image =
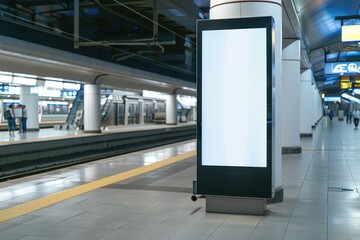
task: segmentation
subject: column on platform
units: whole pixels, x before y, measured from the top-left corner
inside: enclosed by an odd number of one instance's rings
[[[85,84],[84,91],[84,132],[87,133],[101,133],[101,119],[100,106],[101,108],[100,101],[100,85],[92,84]]]
[[[39,131],[39,101],[38,94],[32,93],[31,92],[31,87],[29,86],[21,86],[20,89],[20,104],[22,104],[26,106],[27,118],[27,131]]]
[[[316,118],[317,123],[319,122],[322,116],[322,102],[321,95],[319,91],[317,91],[317,96],[316,94],[317,101],[316,99],[317,109],[317,120]]]
[[[317,121],[318,123],[321,119],[323,115],[323,104],[320,92],[319,91],[318,98],[318,103],[317,101],[318,107],[318,119]]]
[[[143,99],[139,99],[139,110],[140,108],[139,115],[139,124],[142,125],[144,124],[144,119],[145,113],[144,108],[145,106],[144,101]]]
[[[282,122],[282,151],[284,154],[301,153],[302,149],[300,145],[300,89],[299,91],[300,83],[300,40],[295,40],[283,50],[282,59],[282,65],[283,73],[282,77],[283,87],[283,108],[282,113],[283,117]]]
[[[318,119],[317,115],[318,107],[317,102],[317,98],[318,92],[316,84],[313,84],[313,98],[314,104],[313,102],[314,109],[313,116],[314,116],[312,125],[315,126],[317,125],[317,119]]]
[[[282,142],[282,100],[283,102],[282,93],[282,65],[281,61],[282,49],[282,0],[264,0],[260,1],[238,0],[210,0],[210,18],[213,19],[240,18],[254,17],[271,16],[274,18],[275,26],[275,154],[275,177],[274,182],[276,190],[275,194],[277,199],[282,199],[283,190],[282,185],[282,156],[281,152]],[[222,59],[218,60],[222,62]]]
[[[170,94],[167,96],[166,103],[166,124],[171,125],[176,125],[177,123],[177,94]]]
[[[300,136],[303,137],[312,137],[312,129],[311,129],[313,117],[312,119],[312,108],[313,100],[312,87],[311,82],[312,74],[310,69],[307,70],[301,74],[300,79]]]

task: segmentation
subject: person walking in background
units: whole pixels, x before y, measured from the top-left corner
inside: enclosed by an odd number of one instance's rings
[[[15,137],[15,133],[14,132],[16,128],[15,115],[13,105],[9,105],[9,109],[4,113],[5,120],[6,118],[8,122],[8,126],[9,136],[10,138]]]
[[[359,123],[360,115],[360,111],[358,110],[357,110],[353,113],[354,121],[355,128],[357,128]]]
[[[346,122],[351,124],[351,119],[350,121],[352,113],[350,112],[352,111],[348,110],[346,112]]]
[[[330,109],[328,114],[329,114],[330,121],[332,121],[332,120],[334,116],[334,114],[332,110]]]
[[[27,117],[28,119],[26,105],[22,105],[22,115],[21,119],[22,127],[22,133],[26,133],[27,131]]]

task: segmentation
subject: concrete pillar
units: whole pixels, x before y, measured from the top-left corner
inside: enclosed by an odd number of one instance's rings
[[[100,85],[92,84],[85,84],[84,91],[84,132],[87,133],[101,133],[101,116],[100,109],[101,105],[100,104]]]
[[[320,121],[323,115],[323,105],[320,91],[318,97],[318,110],[319,108],[318,115],[318,122]]]
[[[301,74],[300,79],[300,132],[300,136],[303,137],[312,137],[312,132],[311,128],[312,124],[312,106],[313,102],[312,93],[311,76],[312,74],[310,69],[307,70]]]
[[[27,117],[27,130],[30,131],[39,131],[39,110],[38,103],[39,101],[38,94],[32,94],[30,90],[32,88],[28,86],[21,86],[20,89],[20,104],[22,104],[26,105],[28,119]]]
[[[177,123],[177,95],[175,94],[171,94],[170,96],[169,94],[166,100],[166,124],[171,125],[176,125]]]
[[[317,116],[317,123],[321,120],[322,116],[322,103],[321,94],[318,90],[317,97],[317,104],[318,108],[316,109],[318,109]]]
[[[124,125],[129,125],[129,119],[128,121],[129,117],[129,102],[127,98],[125,98],[124,111],[125,111],[124,116]]]
[[[317,124],[320,117],[319,116],[319,101],[321,104],[321,100],[318,89],[316,85],[316,83],[315,83],[311,86],[313,86],[313,119],[312,127],[315,128]],[[338,113],[338,111],[335,112]]]
[[[313,101],[314,110],[313,115],[314,113],[313,118],[313,126],[316,126],[317,124],[317,113],[318,109],[317,102],[317,94],[318,96],[317,92],[318,92],[316,84],[314,84],[313,87],[313,99],[314,103]]]
[[[270,16],[274,17],[275,25],[275,93],[275,154],[275,170],[274,183],[276,191],[274,201],[283,201],[282,175],[282,156],[281,152],[282,142],[282,69],[281,57],[282,53],[282,0],[265,0],[259,1],[253,0],[210,0],[210,18],[213,19],[240,18]]]
[[[8,109],[4,109],[4,106],[3,101],[4,100],[0,99],[0,113],[1,111],[0,117],[0,121],[5,121],[4,116],[4,111]]]
[[[139,99],[139,123],[140,125],[144,124],[144,118],[145,112],[143,111],[145,111],[144,107],[145,109],[145,105],[143,99]]]
[[[283,50],[282,61],[283,76],[282,74],[283,90],[283,109],[282,113],[283,117],[282,122],[283,122],[282,129],[282,151],[284,154],[301,153],[302,149],[300,145],[300,92],[299,88],[300,84],[300,40],[296,40],[288,46]]]

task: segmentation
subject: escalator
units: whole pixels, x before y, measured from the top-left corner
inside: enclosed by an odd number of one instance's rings
[[[73,105],[67,118],[66,123],[66,129],[75,129],[80,128],[78,129],[83,129],[83,122],[84,102],[84,87],[82,84],[76,95],[76,97],[73,102]]]

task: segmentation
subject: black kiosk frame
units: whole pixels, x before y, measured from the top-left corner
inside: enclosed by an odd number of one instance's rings
[[[274,82],[274,61],[275,57],[274,50],[275,38],[274,21],[272,17],[258,17],[254,18],[247,18],[212,20],[201,20],[197,22],[197,150],[197,194],[206,195],[260,198],[272,198],[274,194],[274,130],[275,126],[274,117],[275,113]],[[232,98],[232,88],[236,88],[239,95],[250,92],[254,93],[252,99],[243,99],[237,95]],[[263,50],[259,56],[254,57],[246,54],[248,48],[256,54],[258,47]],[[239,65],[233,63],[234,55],[240,55]],[[232,43],[237,43],[250,45],[236,50],[238,45]],[[251,79],[260,71],[264,71],[259,75],[264,78]],[[250,75],[248,79],[244,79],[243,71]],[[253,112],[242,112],[244,108],[252,110],[254,104]],[[240,156],[234,155],[234,151],[241,152]],[[235,129],[236,124],[246,125]],[[230,147],[237,148],[235,144],[240,144],[238,149],[229,149]],[[234,74],[230,72],[233,68],[237,68]],[[232,139],[226,137],[227,132],[231,135]],[[222,101],[222,96],[226,96],[226,102]],[[252,164],[252,155],[256,162]],[[249,80],[252,87],[249,90]],[[237,117],[239,110],[241,118]],[[243,102],[236,102],[239,98]],[[260,103],[253,103],[254,99]],[[260,44],[253,42],[259,40]],[[260,121],[260,124],[252,124]],[[227,33],[229,38],[224,37]],[[235,132],[231,132],[234,127]]]

